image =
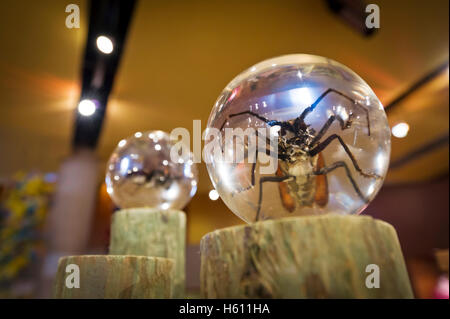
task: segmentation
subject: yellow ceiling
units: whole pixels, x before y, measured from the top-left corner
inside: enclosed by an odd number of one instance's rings
[[[87,31],[86,25],[87,11],[86,1],[77,1],[81,11],[81,29],[69,29],[65,27],[66,14],[65,9],[66,3],[51,0],[29,1],[15,1],[3,1],[0,13],[0,149],[1,158],[0,176],[6,176],[20,169],[56,170],[61,159],[69,153],[74,117],[74,110],[79,96],[81,64]]]
[[[449,91],[448,91],[449,79],[448,70],[443,72],[433,80],[410,95],[390,111],[388,117],[391,127],[400,122],[404,121],[410,124],[410,130],[408,134],[405,138],[399,139],[392,136],[392,149],[391,164],[407,156],[413,151],[422,148],[443,136],[448,135],[449,115]],[[448,143],[431,152],[418,156],[404,165],[396,167],[394,165],[390,168],[387,181],[391,183],[402,183],[422,181],[448,173],[449,161],[449,148]]]
[[[191,129],[193,119],[201,119],[204,128],[213,103],[224,86],[236,75],[249,66],[266,58],[289,53],[310,53],[329,57],[350,67],[364,78],[373,88],[384,104],[388,103],[421,77],[448,59],[448,1],[373,1],[381,8],[381,28],[372,38],[364,38],[348,27],[336,16],[330,13],[324,1],[274,0],[234,1],[150,1],[142,0],[138,3],[108,108],[98,149],[99,158],[105,161],[119,140],[137,131],[160,129],[167,131],[179,126]],[[0,104],[0,150],[2,157],[0,176],[8,175],[20,168],[29,169],[56,170],[61,159],[69,153],[73,128],[74,112],[79,94],[80,73],[87,28],[87,14],[86,1],[75,1],[81,8],[81,28],[77,30],[65,28],[65,4],[49,0],[36,2],[21,0],[3,2],[0,14]],[[410,136],[401,140],[393,140],[392,160],[400,158],[411,150],[448,131],[448,73],[444,78],[429,85],[402,102],[389,116],[391,123],[407,120],[411,127]],[[388,181],[395,182],[422,180],[448,171],[448,146],[389,173]],[[200,192],[206,193],[211,186],[202,163],[200,181]]]

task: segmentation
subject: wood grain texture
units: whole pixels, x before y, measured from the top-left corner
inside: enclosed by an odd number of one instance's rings
[[[110,254],[119,255],[133,255],[150,256],[172,258],[175,262],[174,269],[173,298],[183,298],[185,291],[185,264],[186,218],[184,212],[176,210],[164,210],[148,208],[136,208],[134,209],[123,209],[114,213],[112,221],[110,247]]]
[[[54,297],[60,299],[128,299],[137,298],[141,299],[158,298],[170,298],[172,294],[172,284],[174,263],[173,259],[142,256],[85,255],[81,256],[71,256],[60,258],[54,288]],[[66,266],[72,264],[79,265],[80,284],[79,288],[68,288],[66,285],[66,280],[70,273],[66,273]]]
[[[325,216],[297,217],[259,222],[249,225],[242,225],[214,231],[204,236],[201,241],[201,293],[206,298],[414,298],[396,231],[391,225],[367,216],[355,216],[323,215]],[[380,288],[367,288],[365,284],[368,274],[365,270],[368,264],[377,264],[380,270]]]

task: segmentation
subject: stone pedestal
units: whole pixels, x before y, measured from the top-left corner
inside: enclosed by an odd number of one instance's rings
[[[259,222],[249,225],[242,225],[214,231],[204,236],[201,241],[201,291],[204,298],[413,298],[413,294],[396,232],[392,226],[382,221],[366,216],[355,216],[323,215],[325,216],[297,217]]]
[[[74,256],[64,257],[60,259],[54,287],[54,297],[64,299],[114,299],[118,298],[122,299],[139,298],[170,298],[172,294],[171,290],[172,286],[174,262],[172,259],[141,256],[86,255],[82,256]]]
[[[175,261],[174,267],[173,298],[184,298],[185,292],[185,264],[186,218],[184,212],[176,210],[164,210],[148,208],[135,208],[133,209],[123,209],[114,213],[111,229],[110,254],[117,255],[135,255],[161,257],[171,258]]]

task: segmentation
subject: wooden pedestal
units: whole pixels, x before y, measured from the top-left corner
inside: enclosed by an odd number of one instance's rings
[[[173,298],[183,298],[185,287],[185,254],[186,218],[184,212],[175,210],[164,210],[148,208],[136,208],[134,209],[125,209],[114,212],[111,229],[110,254],[117,255],[136,255],[162,257],[171,258],[175,261],[174,267]]]
[[[174,262],[172,259],[141,256],[128,256],[87,255],[83,256],[72,256],[60,258],[54,289],[54,297],[65,299],[101,299],[106,298],[110,299],[149,298],[170,298],[171,294]],[[73,285],[77,280],[79,284],[79,288]],[[73,265],[77,266],[79,270],[75,270]]]
[[[413,298],[413,294],[396,232],[392,226],[382,221],[366,216],[355,216],[325,215],[323,216],[297,217],[266,221],[218,230],[205,235],[201,241],[201,290],[203,297],[210,298]],[[377,267],[379,271],[379,288],[377,288]]]

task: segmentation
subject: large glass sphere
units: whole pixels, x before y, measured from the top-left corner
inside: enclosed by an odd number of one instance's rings
[[[227,85],[215,103],[209,118],[207,132],[218,131],[221,155],[238,153],[237,148],[242,147],[244,155],[231,161],[217,155],[214,148],[205,148],[205,158],[211,180],[226,205],[238,216],[247,222],[299,215],[313,215],[329,213],[350,214],[359,214],[375,196],[381,187],[388,168],[390,153],[390,132],[385,112],[381,103],[370,87],[354,72],[345,66],[327,58],[311,55],[300,54],[283,56],[264,61],[242,72]],[[244,130],[244,135],[234,134],[226,134],[228,128]],[[206,136],[206,143],[219,140],[210,134]],[[266,131],[266,135],[252,133],[259,127]],[[252,153],[249,146],[251,141],[257,145]],[[275,163],[274,168],[264,171],[271,163]]]
[[[170,151],[173,145],[168,134],[162,131],[149,131],[144,133],[138,132],[133,136],[120,141],[107,163],[106,176],[107,190],[116,205],[122,208],[151,207],[165,209],[182,209],[197,192],[198,172],[190,153],[184,157],[179,155],[176,162],[171,160]]]

